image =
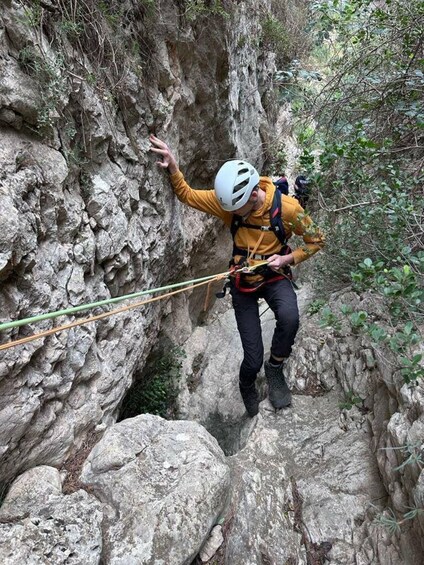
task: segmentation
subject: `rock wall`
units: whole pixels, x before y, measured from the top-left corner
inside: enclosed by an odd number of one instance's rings
[[[363,429],[370,432],[369,443],[380,476],[381,491],[370,498],[364,520],[367,531],[368,559],[372,555],[377,563],[404,563],[415,565],[421,563],[424,550],[423,540],[423,479],[422,450],[424,439],[424,394],[422,383],[405,383],[401,374],[401,369],[398,359],[387,349],[378,347],[358,329],[352,329],[347,316],[344,320],[339,314],[343,305],[355,311],[365,310],[372,319],[383,323],[388,320],[385,305],[377,298],[370,294],[361,295],[347,291],[332,295],[329,304],[339,321],[326,328],[318,327],[319,315],[305,317],[303,327],[299,334],[297,353],[290,361],[290,384],[304,394],[341,389],[339,426],[347,432],[352,429]]]
[[[3,0],[0,33],[0,157],[1,167],[0,190],[0,322],[8,321],[217,272],[225,268],[230,238],[221,238],[218,222],[182,206],[173,195],[165,174],[158,171],[149,149],[148,134],[153,131],[172,145],[189,180],[197,187],[211,186],[214,172],[224,160],[239,155],[261,166],[263,157],[261,143],[269,127],[262,101],[270,87],[273,68],[272,54],[260,53],[250,39],[260,36],[260,1],[235,2],[228,18],[212,13],[189,20],[181,2],[166,1],[149,13],[148,2],[127,1],[118,3],[123,25],[117,26],[113,13],[86,15],[81,24],[87,33],[97,33],[92,51],[83,51],[83,34],[69,14],[64,20],[63,3],[42,2],[38,4]],[[117,410],[135,371],[141,368],[155,343],[165,317],[167,331],[177,342],[189,336],[201,299],[184,295],[14,348],[0,353],[0,472],[4,481],[35,465],[58,465],[91,434],[115,421]],[[0,333],[1,343],[54,326],[49,320]],[[120,50],[111,37],[133,38],[127,59],[117,59]]]
[[[13,565],[18,555],[21,562],[82,563],[130,563],[192,565],[200,563],[243,564],[286,563],[304,565],[314,563],[396,565],[421,565],[423,552],[421,515],[408,519],[402,518],[407,507],[422,508],[422,470],[419,462],[405,464],[409,455],[401,448],[422,443],[422,388],[402,385],[389,361],[344,322],[337,329],[320,327],[318,315],[302,314],[302,325],[285,372],[294,394],[291,408],[275,412],[267,399],[261,401],[259,416],[247,419],[237,387],[237,370],[242,354],[232,309],[226,299],[215,306],[204,325],[195,330],[185,344],[186,354],[180,399],[181,415],[204,424],[231,456],[225,457],[215,440],[197,422],[169,421],[147,414],[127,419],[108,428],[99,442],[69,464],[61,473],[49,466],[40,466],[23,473],[12,485],[0,510],[0,555],[4,563]],[[373,298],[346,292],[329,300],[334,312],[343,304],[364,309],[377,318],[383,312]],[[275,319],[261,304],[264,347],[269,348]],[[203,557],[210,531],[223,533]],[[398,529],[388,528],[391,511],[398,522]],[[299,295],[301,305],[308,301],[304,286]],[[352,393],[361,401],[353,401]]]
[[[238,390],[238,368],[243,356],[232,310],[217,304],[204,327],[197,327],[186,343],[187,356],[183,363],[186,380],[182,383],[179,404],[182,417],[199,421],[215,436],[226,453],[233,469],[232,492],[225,519],[226,538],[219,562],[231,564],[238,555],[240,563],[284,562],[303,563],[324,563],[326,558],[341,565],[348,563],[396,565],[420,565],[423,553],[423,479],[422,450],[424,439],[424,400],[422,383],[407,386],[403,381],[397,361],[388,352],[378,348],[358,330],[353,330],[347,317],[334,327],[321,327],[321,314],[309,315],[305,306],[311,299],[309,286],[302,283],[298,298],[301,311],[301,327],[285,371],[286,376],[294,395],[292,408],[275,413],[267,399],[261,403],[259,417],[248,419]],[[387,314],[383,305],[373,296],[344,291],[331,297],[328,304],[336,315],[344,304],[354,311],[365,310],[373,321],[385,321]],[[275,322],[273,314],[262,303],[262,332],[266,352],[270,345]],[[261,397],[266,398],[262,373],[258,379]],[[404,517],[415,509],[417,514]],[[304,534],[297,539],[293,532]]]
[[[406,383],[402,377],[400,361],[387,348],[383,349],[378,347],[359,331],[352,330],[350,324],[343,320],[339,328],[328,328],[321,337],[320,344],[310,347],[310,338],[299,358],[307,359],[310,351],[321,351],[322,364],[315,376],[318,382],[326,389],[341,384],[346,399],[357,398],[350,410],[344,409],[341,416],[342,425],[349,427],[363,420],[367,421],[371,431],[371,444],[376,460],[382,484],[386,492],[385,500],[370,501],[377,506],[382,503],[383,510],[376,517],[376,521],[381,524],[386,520],[386,527],[372,528],[374,549],[382,563],[386,562],[416,564],[421,563],[424,552],[423,538],[424,528],[424,504],[422,451],[424,444],[424,391],[422,382]],[[339,312],[342,305],[350,306],[353,311],[365,310],[372,320],[385,321],[387,316],[385,305],[370,293],[360,296],[352,292],[344,292],[333,296],[330,305],[334,312]],[[293,368],[295,375],[302,371],[297,363]],[[388,527],[391,521],[392,529]]]

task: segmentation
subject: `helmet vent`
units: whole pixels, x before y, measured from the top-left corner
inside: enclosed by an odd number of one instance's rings
[[[247,180],[245,180],[241,182],[234,186],[233,192],[236,192],[240,190],[246,186],[250,182]]]
[[[216,195],[223,209],[231,212],[239,208],[242,208],[249,199],[253,189],[258,185],[260,178],[258,173],[254,167],[249,163],[242,160],[230,160],[223,164],[216,176],[214,186]]]

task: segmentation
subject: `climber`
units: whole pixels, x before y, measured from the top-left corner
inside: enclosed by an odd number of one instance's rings
[[[290,267],[308,258],[324,246],[324,236],[294,198],[279,194],[269,177],[261,177],[253,166],[242,160],[231,160],[223,164],[215,177],[214,190],[194,190],[187,183],[169,146],[155,136],[150,135],[151,150],[162,157],[157,166],[168,170],[174,191],[181,202],[199,210],[218,217],[230,228],[233,235],[233,270],[245,264],[252,265],[268,262],[261,272],[243,274],[238,270],[231,284],[231,296],[244,354],[239,373],[239,388],[248,414],[251,418],[259,412],[259,395],[254,382],[262,365],[264,353],[259,314],[258,299],[263,297],[275,314],[276,325],[272,341],[270,357],[265,363],[265,374],[267,378],[270,402],[276,410],[291,405],[291,394],[283,374],[283,363],[289,357],[298,328],[299,318],[296,296],[290,278]],[[286,245],[282,245],[293,233],[303,236],[304,244],[293,251]],[[272,215],[279,218],[279,227],[275,223]]]
[[[283,194],[288,195],[289,193],[289,184],[287,179],[285,175],[283,173],[277,180],[273,182],[277,189]]]
[[[310,193],[309,186],[310,188],[310,180],[302,174],[296,177],[294,185],[294,197],[298,200],[301,207],[305,209],[307,205],[309,199]]]

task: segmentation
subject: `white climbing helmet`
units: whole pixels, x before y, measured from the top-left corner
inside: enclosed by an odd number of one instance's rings
[[[248,162],[241,160],[232,160],[225,163],[219,170],[216,176],[214,184],[215,192],[219,202],[223,209],[227,211],[234,211],[245,205],[249,199],[252,192],[259,182],[259,175],[256,169]]]

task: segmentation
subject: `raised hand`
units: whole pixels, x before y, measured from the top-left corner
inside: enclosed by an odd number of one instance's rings
[[[151,133],[149,140],[153,146],[149,149],[163,157],[161,161],[157,161],[157,165],[162,168],[168,168],[170,174],[174,174],[179,170],[177,162],[174,156],[169,147],[166,143],[155,136]]]

